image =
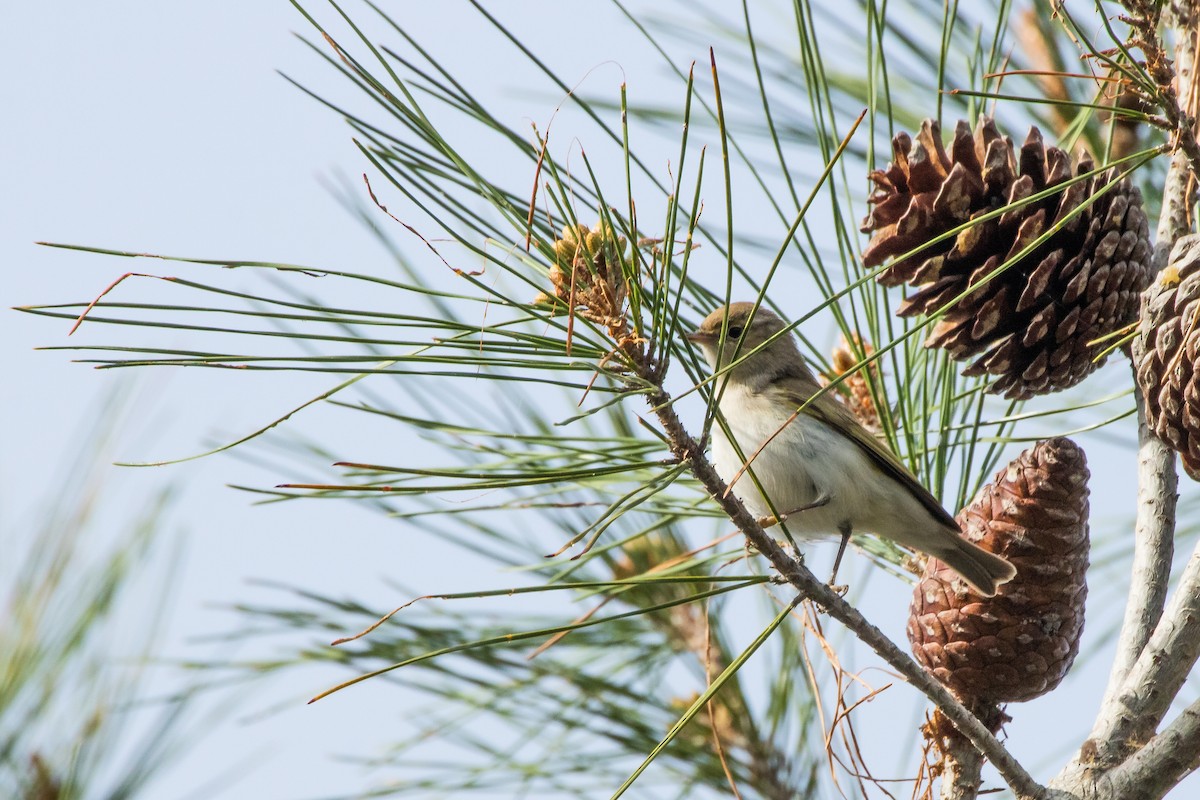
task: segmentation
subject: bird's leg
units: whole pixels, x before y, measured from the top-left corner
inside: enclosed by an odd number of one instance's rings
[[[836,578],[840,565],[842,559],[850,538],[852,529],[849,522],[845,521],[839,525],[839,530],[841,534],[841,538],[835,559],[831,576],[828,582],[829,587],[839,593],[844,593],[847,587],[836,585]]]
[[[791,510],[781,515],[776,516],[772,515],[763,516],[758,519],[758,523],[764,528],[768,528],[786,522],[790,516],[827,505],[830,501],[829,495],[823,494],[812,502]]]

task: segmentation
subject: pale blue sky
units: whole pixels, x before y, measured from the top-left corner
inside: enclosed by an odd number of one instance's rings
[[[0,95],[6,110],[0,141],[0,258],[7,269],[1,305],[89,300],[125,270],[181,275],[185,269],[159,262],[119,260],[36,247],[38,239],[201,257],[232,257],[332,266],[382,259],[381,251],[320,185],[322,176],[358,176],[365,168],[342,121],[278,77],[279,68],[329,97],[349,97],[350,88],[291,35],[307,25],[288,2],[171,3],[129,0],[102,3],[72,2],[10,4],[2,14],[7,43],[0,55]],[[161,469],[115,470],[113,520],[168,481],[186,488],[171,522],[187,543],[169,639],[170,651],[181,655],[198,637],[225,631],[238,620],[215,606],[269,596],[247,580],[272,579],[392,607],[397,599],[380,581],[391,572],[403,579],[413,541],[383,519],[340,503],[255,507],[224,483],[270,484],[274,478],[227,457]],[[243,774],[222,798],[316,797],[367,786],[362,772],[327,758],[335,753],[373,754],[389,742],[396,707],[383,710],[369,685],[310,707],[302,702],[343,674],[311,671],[241,696],[229,723],[182,761],[160,796],[173,799],[229,768]],[[34,346],[65,344],[68,325],[0,311],[0,337],[11,375],[0,413],[8,421],[0,469],[0,502],[6,522],[30,514],[32,501],[45,497],[84,414],[114,381],[133,376],[72,365],[62,353],[34,353]],[[243,435],[330,384],[325,378],[288,377],[246,385],[211,371],[160,371],[142,374],[136,412],[117,448],[116,457],[135,460],[177,457],[202,450],[208,439]],[[613,93],[623,78],[646,93],[663,72],[645,52],[624,46],[616,12],[605,4],[586,13],[524,2],[520,33],[568,79],[583,80],[598,93]],[[453,57],[456,70],[487,87],[514,127],[532,118],[543,125],[560,99],[510,89],[520,73],[498,58],[460,3],[402,2],[398,15]],[[1038,736],[1038,726],[1070,714],[1085,728],[1108,664],[1106,655],[1043,701],[1020,709],[1011,730],[1015,745],[1031,757],[1053,745]],[[1131,493],[1132,464],[1117,464],[1093,505],[1104,514],[1118,514]],[[873,612],[891,635],[902,637],[906,588],[892,581]],[[463,577],[434,558],[423,560],[421,590],[443,590]],[[673,107],[681,93],[673,87],[664,104]]]
[[[122,0],[112,3],[66,2],[9,5],[3,12],[5,31],[19,32],[0,56],[5,122],[0,128],[0,258],[8,268],[2,306],[92,299],[120,274],[131,270],[163,275],[199,274],[163,261],[110,259],[39,247],[33,241],[48,240],[196,257],[235,257],[331,266],[385,260],[381,250],[321,184],[339,176],[356,181],[365,167],[342,120],[275,74],[281,69],[327,97],[354,97],[348,86],[292,34],[312,32],[289,2],[191,4]],[[165,650],[174,656],[242,656],[196,641],[238,627],[238,618],[219,607],[239,602],[281,598],[247,582],[273,580],[392,606],[398,598],[381,579],[404,578],[414,542],[381,517],[337,503],[257,509],[225,483],[271,485],[290,476],[269,475],[227,457],[156,469],[113,469],[105,518],[115,536],[122,517],[168,482],[183,488],[167,539],[186,541]],[[70,363],[67,354],[34,352],[33,347],[114,340],[111,330],[66,336],[69,324],[0,312],[0,337],[12,374],[0,411],[9,421],[0,468],[0,497],[4,521],[29,520],[38,502],[71,488],[48,485],[75,449],[81,422],[114,383],[139,377],[135,408],[112,457],[135,461],[174,458],[202,451],[211,440],[241,436],[330,385],[326,378],[284,377],[269,386],[225,382],[209,371],[98,372]],[[310,695],[347,675],[327,668],[291,676],[239,695],[226,723],[183,760],[153,797],[182,798],[212,778],[233,772],[239,778],[219,796],[239,798],[317,797],[366,788],[374,774],[336,762],[335,755],[374,756],[396,738],[401,707],[384,707],[373,692],[346,692],[334,702],[303,705]],[[404,3],[400,15],[455,57],[458,67],[497,93],[516,76],[483,45],[480,26],[462,26],[466,3]],[[565,73],[580,81],[591,73],[612,90],[622,75],[602,39],[591,39],[591,50],[553,38],[554,27],[582,21],[578,13],[542,7],[522,24],[531,41],[541,32]],[[460,580],[461,553],[426,559],[421,569],[426,588],[447,589]],[[512,101],[510,123],[525,127],[531,114],[543,125],[560,98],[540,98],[525,111]],[[616,18],[610,8],[587,25],[598,35]],[[150,295],[159,289],[128,284],[121,299]],[[135,611],[123,621],[133,633],[150,618]],[[420,542],[424,555],[436,554],[436,543]],[[3,534],[20,540],[27,524]],[[454,38],[428,36],[454,26]],[[304,423],[320,426],[318,409]]]

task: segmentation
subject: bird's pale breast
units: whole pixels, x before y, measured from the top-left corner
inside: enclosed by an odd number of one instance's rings
[[[776,513],[785,514],[811,503],[823,495],[829,498],[828,504],[789,517],[787,526],[794,533],[805,536],[834,535],[848,522],[855,532],[873,532],[903,541],[912,539],[918,531],[928,530],[933,519],[914,497],[893,479],[883,474],[860,447],[823,422],[803,413],[791,419],[790,412],[769,395],[730,385],[721,398],[721,409],[745,459],[752,459],[748,470],[738,476],[733,490],[754,514],[765,516]],[[728,483],[745,464],[716,422],[713,428],[713,464]],[[773,509],[763,500],[763,492],[770,498]],[[755,458],[754,454],[770,438],[769,442]]]

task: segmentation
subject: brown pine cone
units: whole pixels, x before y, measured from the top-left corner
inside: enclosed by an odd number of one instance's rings
[[[1069,439],[1057,438],[1037,443],[1002,470],[957,517],[966,538],[1009,560],[1017,569],[1016,578],[1000,587],[995,597],[983,598],[971,591],[950,569],[935,559],[928,560],[923,576],[914,591],[907,630],[916,660],[969,705],[1027,701],[1053,689],[1064,677],[1076,656],[1083,626],[1089,546],[1087,468],[1083,451]]]
[[[1044,146],[1039,130],[1033,127],[1018,154],[1009,138],[1001,136],[990,118],[983,118],[973,134],[967,123],[959,121],[948,153],[943,147],[938,123],[926,119],[915,142],[904,132],[893,139],[894,162],[870,175],[876,187],[868,201],[872,207],[860,230],[873,235],[863,255],[864,267],[872,268],[894,259],[877,279],[886,286],[906,283],[920,289],[905,299],[899,315],[932,314],[949,305],[926,340],[926,346],[944,348],[956,359],[975,358],[964,374],[997,376],[990,390],[1017,399],[1073,387],[1104,362],[1093,360],[1100,349],[1090,343],[1131,323],[1136,318],[1140,292],[1150,283],[1148,227],[1139,190],[1124,179],[1085,206],[1114,176],[1112,170],[1067,186],[1063,190],[974,225],[905,259],[900,256],[965,223],[1070,180],[1070,157],[1060,148]],[[982,280],[1074,212],[1062,228],[986,283]],[[1092,171],[1094,164],[1085,154],[1073,172],[1077,176]],[[979,287],[957,303],[954,299],[972,287]]]
[[[1147,421],[1158,436],[1181,455],[1185,471],[1195,480],[1200,480],[1200,298],[1200,237],[1190,236],[1179,240],[1172,251],[1168,265],[1143,297],[1141,330],[1133,345],[1134,359],[1137,366],[1137,380],[1145,400]]]

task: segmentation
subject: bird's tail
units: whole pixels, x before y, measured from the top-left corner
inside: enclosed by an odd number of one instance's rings
[[[956,572],[978,593],[986,597],[994,596],[999,586],[1011,580],[1016,574],[1016,569],[1009,561],[993,553],[987,551],[956,534],[952,544],[946,547],[943,551],[932,554]]]

